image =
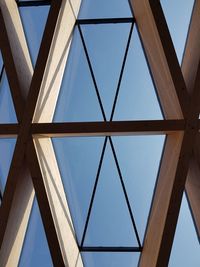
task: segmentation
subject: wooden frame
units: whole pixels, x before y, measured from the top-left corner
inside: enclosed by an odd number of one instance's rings
[[[168,134],[150,214],[139,266],[144,267],[166,267],[168,263],[183,194],[185,187],[197,231],[200,237],[200,213],[199,209],[200,201],[200,181],[199,177],[200,169],[200,130],[199,113],[200,93],[198,89],[200,81],[200,23],[198,17],[200,10],[200,0],[196,0],[194,8],[182,66],[180,68],[159,1],[147,0],[130,0],[142,42],[166,120],[160,121],[104,122],[69,123],[52,123],[53,117],[65,66],[67,59],[73,31],[81,1],[77,0],[52,0],[50,10],[34,72],[32,65],[17,5],[14,0],[0,0],[0,46],[10,87],[14,105],[19,123],[11,125],[7,124],[0,125],[0,137],[17,136],[17,141],[0,210],[0,266],[17,266],[19,259],[29,219],[35,191],[39,206],[54,266],[82,267],[83,264],[75,237],[73,225],[55,155],[51,140],[52,136],[106,136],[115,135]],[[66,246],[65,240],[70,241],[70,246]],[[66,31],[66,17],[68,26]]]

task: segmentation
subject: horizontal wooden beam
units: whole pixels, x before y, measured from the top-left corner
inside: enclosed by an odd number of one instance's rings
[[[0,138],[4,138],[17,137],[17,136],[19,132],[19,124],[0,124]]]
[[[168,134],[173,133],[179,131],[183,131],[185,128],[185,120],[156,120],[154,121],[129,121],[107,122],[91,122],[57,123],[44,123],[32,124],[31,131],[33,135],[40,135],[44,137],[51,137],[74,136],[106,136],[119,135],[117,136],[124,135],[143,135]]]

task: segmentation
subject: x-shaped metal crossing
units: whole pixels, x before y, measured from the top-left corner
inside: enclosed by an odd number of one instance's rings
[[[167,137],[154,196],[142,253],[139,266],[144,267],[167,266],[184,189],[186,184],[186,190],[190,203],[198,232],[200,231],[200,219],[198,207],[200,202],[199,191],[200,186],[199,173],[199,111],[200,95],[199,87],[200,33],[200,24],[198,17],[200,10],[200,1],[196,0],[194,8],[181,71],[166,24],[159,1],[155,0],[134,0],[130,1],[151,71],[166,120],[162,121],[124,122],[64,123],[57,124],[52,122],[53,115],[66,62],[72,34],[80,4],[80,0],[52,0],[50,9],[35,69],[33,70],[17,6],[14,0],[0,0],[0,45],[19,125],[0,125],[0,136],[11,135],[17,135],[17,141],[6,185],[0,210],[0,266],[17,266],[27,226],[34,195],[33,190],[34,186],[54,266],[83,266],[76,240],[72,223],[50,136],[66,136],[148,134],[166,133]]]

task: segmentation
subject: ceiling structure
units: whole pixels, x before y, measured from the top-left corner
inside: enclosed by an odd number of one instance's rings
[[[15,109],[18,123],[14,124],[0,124],[0,137],[16,137],[17,139],[0,209],[0,266],[17,266],[19,261],[35,193],[37,199],[52,259],[54,266],[83,266],[81,252],[85,251],[98,252],[140,252],[139,267],[161,267],[168,266],[169,259],[183,194],[185,189],[187,195],[198,236],[200,232],[200,221],[199,208],[200,196],[199,192],[200,184],[199,174],[200,136],[199,110],[200,96],[199,90],[200,30],[199,14],[200,10],[200,1],[196,0],[193,11],[181,67],[179,65],[163,12],[159,1],[137,0],[131,0],[130,5],[133,11],[134,18],[104,19],[95,19],[85,20],[77,19],[81,0],[24,1],[0,0],[0,47]],[[81,245],[77,243],[72,219],[51,137],[72,137],[103,136],[105,139],[98,172],[100,171],[107,143],[110,144],[118,170],[120,181],[136,235],[138,246],[127,247],[121,246],[116,247],[110,246],[84,246],[84,236]],[[122,77],[132,31],[136,23],[163,113],[164,120],[132,121],[112,121],[119,90],[117,90],[110,119],[107,121],[82,33],[80,25],[93,24],[108,24],[111,23],[130,23],[131,27],[120,75]],[[126,189],[120,169],[111,136],[156,135],[165,134],[166,138],[143,244],[140,240],[135,223]],[[53,118],[73,35],[74,26],[77,26],[80,34],[102,113],[104,121],[90,122],[65,122],[59,123],[53,122]],[[32,6],[35,5],[50,5],[49,12],[37,60],[34,69],[32,63],[19,12],[18,6]],[[83,236],[86,232],[98,181],[97,174]],[[122,80],[119,76],[118,89]]]

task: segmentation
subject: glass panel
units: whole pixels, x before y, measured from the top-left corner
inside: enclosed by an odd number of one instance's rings
[[[37,200],[35,198],[28,227],[25,239],[23,246],[22,252],[19,263],[18,267],[34,267],[36,266],[49,267],[53,266],[45,234],[38,206]]]
[[[136,237],[131,219],[128,208],[123,191],[116,165],[111,148],[110,144],[108,142],[105,152],[95,195],[87,230],[85,238],[84,246],[131,246],[138,247]]]
[[[186,267],[190,266],[195,267],[199,267],[200,265],[200,248],[199,243],[195,229],[194,225],[189,208],[185,195],[184,194],[183,198],[180,211],[175,237],[173,245],[169,263],[169,267],[178,267],[176,266]]]
[[[162,115],[157,97],[155,92],[154,85],[151,78],[146,60],[140,40],[136,27],[134,27],[127,58],[122,80],[115,112],[114,115],[114,120],[140,120],[163,119]]]
[[[179,0],[173,1],[175,0],[161,0],[161,4],[166,18],[169,29],[174,45],[178,58],[180,64],[182,62],[181,61],[185,45],[187,34],[188,29],[193,6],[194,2],[194,0],[185,1]]]
[[[118,83],[120,73],[127,43],[128,37],[130,30],[130,23],[125,23],[123,24],[112,24],[90,25],[85,25],[81,27],[87,48],[96,81],[100,94],[106,115],[108,121],[110,118],[111,112]]]
[[[15,146],[16,140],[17,139],[11,138],[8,139],[4,138],[0,138],[0,189],[3,194],[9,170],[13,154]]]
[[[77,137],[75,138],[53,138],[53,142],[56,154],[61,175],[66,193],[74,224],[79,243],[81,242],[84,227],[88,210],[93,188],[96,175],[98,167],[103,144],[105,138],[97,138],[95,137],[91,138],[83,137],[81,138]]]
[[[17,120],[13,103],[11,95],[10,89],[5,71],[3,73],[2,80],[0,84],[0,123],[16,123],[17,121]]]
[[[85,54],[81,40],[79,32],[76,26],[74,33],[70,51],[66,66],[65,71],[57,104],[54,117],[54,121],[71,121],[69,122],[78,121],[98,121],[102,120],[102,116],[95,90],[94,85]]]
[[[118,159],[130,203],[136,223],[139,234],[141,240],[143,239],[150,207],[155,184],[163,147],[164,141],[164,136],[129,136],[125,137],[114,137],[112,138]]]
[[[48,14],[49,10],[49,6],[39,6],[35,7],[26,7],[20,8],[20,13],[22,20],[23,25],[27,40],[30,52],[32,59],[33,65],[35,65],[39,49],[43,34]]]
[[[123,17],[131,17],[132,15],[129,4],[129,1],[127,0],[83,0],[81,6],[80,12],[79,15],[79,19],[83,19],[100,18],[109,18],[114,17],[112,18]]]
[[[85,267],[123,267],[121,266],[130,267],[137,267],[138,262],[140,253],[124,253],[126,252],[120,253],[112,253],[108,252],[110,253],[82,253],[84,264]]]

